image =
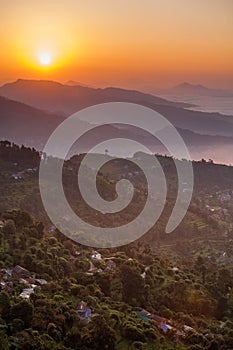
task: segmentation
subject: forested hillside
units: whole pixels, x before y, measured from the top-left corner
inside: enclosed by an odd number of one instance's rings
[[[5,142],[0,144],[0,185],[1,197],[0,232],[1,246],[0,265],[1,269],[0,282],[0,349],[49,349],[89,349],[93,350],[154,349],[231,349],[233,341],[233,313],[232,256],[233,246],[232,219],[233,201],[232,194],[233,180],[231,167],[216,165],[209,161],[194,162],[195,186],[193,199],[189,210],[181,225],[170,235],[165,234],[164,229],[176,195],[176,175],[172,158],[158,156],[168,178],[169,189],[167,203],[162,216],[154,228],[138,241],[120,248],[95,250],[75,243],[62,234],[50,223],[41,203],[38,184],[38,171],[40,155],[37,151]],[[73,190],[74,181],[82,156],[77,156],[66,162],[64,168],[64,186],[71,205],[87,219],[101,226],[125,219],[120,217],[93,217],[93,212],[82,203],[79,192]],[[125,159],[115,164],[109,156],[109,161],[99,174],[97,184],[102,197],[110,199],[114,197],[119,168],[123,166],[128,177],[135,170],[130,162],[125,169]],[[145,198],[145,189],[142,180],[143,176],[139,171],[132,180],[138,190],[136,201],[127,215],[135,216]]]

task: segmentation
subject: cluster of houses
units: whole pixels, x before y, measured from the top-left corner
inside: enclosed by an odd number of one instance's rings
[[[233,191],[230,191],[226,192],[218,192],[217,194],[218,198],[220,201],[222,203],[231,201],[231,200],[233,197]]]
[[[154,324],[165,333],[170,329],[172,329],[172,326],[168,324],[166,319],[155,314],[153,314],[145,310],[143,310],[137,313],[138,318],[139,318],[146,322],[151,322]]]
[[[1,272],[0,286],[2,290],[11,291],[15,283],[23,284],[25,287],[20,294],[20,297],[25,299],[29,299],[30,295],[35,292],[34,291],[36,287],[40,287],[48,283],[45,279],[39,279],[32,275],[28,270],[23,267],[19,265],[17,265],[12,269],[2,269]]]
[[[219,220],[224,220],[226,216],[227,214],[228,216],[228,209],[220,207],[221,206],[217,206],[213,207],[209,205],[206,205],[206,208],[209,210],[213,217],[214,217]]]
[[[191,333],[196,334],[203,336],[203,335],[198,332],[193,328],[187,325],[185,325],[180,329],[179,329],[173,325],[171,320],[169,321],[165,318],[155,314],[149,312],[145,310],[141,310],[141,311],[137,313],[137,317],[141,319],[146,322],[150,322],[154,325],[165,334],[171,331],[173,331],[176,336],[179,337],[185,337],[187,333]]]
[[[11,178],[15,180],[19,180],[24,178],[36,172],[37,171],[37,167],[33,167],[35,168],[28,168],[24,170],[20,171],[16,173],[13,173],[11,176]]]
[[[16,265],[13,269],[1,269],[0,288],[2,290],[9,291],[13,290],[15,284],[22,284],[26,287],[20,292],[19,296],[24,299],[29,299],[31,294],[34,293],[35,288],[44,286],[48,282],[44,279],[39,279],[34,276],[26,269],[20,265]],[[80,321],[80,326],[86,326],[90,321],[92,312],[85,301],[81,301],[77,307],[77,311]]]
[[[114,257],[110,258],[102,258],[101,254],[98,252],[93,250],[92,254],[90,256],[90,261],[89,259],[90,264],[89,271],[88,269],[87,274],[92,275],[95,273],[100,273],[104,271],[108,272],[112,271],[116,269],[116,263],[113,261]],[[97,268],[94,263],[96,262],[94,261],[100,261],[105,262],[105,268]]]
[[[38,279],[34,277],[36,276],[31,276],[31,273],[26,269],[20,265],[16,265],[13,269],[1,269],[0,288],[2,290],[9,291],[13,290],[15,283],[23,284],[25,287],[19,295],[22,299],[29,299],[31,294],[34,293],[35,288],[40,287],[47,284],[47,281],[44,279]],[[90,309],[85,301],[81,301],[77,307],[77,311],[80,321],[80,326],[85,326],[90,322],[92,313],[91,309]]]
[[[207,199],[206,203],[207,201],[206,207],[212,215],[214,217],[219,220],[225,220],[226,216],[230,215],[229,214],[228,206],[229,204],[233,204],[233,192],[232,190],[228,190],[226,191],[219,191],[214,194],[206,194],[205,197]]]

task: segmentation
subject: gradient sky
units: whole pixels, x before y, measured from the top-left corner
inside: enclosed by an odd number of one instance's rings
[[[57,1],[11,0],[1,0],[0,5],[1,20],[0,25],[0,55],[1,59],[0,74],[0,82],[11,81],[19,78],[50,79],[61,81],[73,80],[96,86],[110,85],[118,85],[136,88],[164,87],[184,81],[205,84],[211,86],[233,88],[233,0],[61,0]],[[39,63],[39,55],[43,52],[47,52],[51,55],[53,63],[45,68]]]

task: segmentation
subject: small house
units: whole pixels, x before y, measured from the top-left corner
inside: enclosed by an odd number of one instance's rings
[[[82,300],[78,306],[77,311],[77,312],[79,316],[80,320],[80,325],[83,326],[87,325],[90,321],[91,317],[91,309],[87,307],[87,303],[83,301]]]
[[[50,226],[48,229],[48,233],[52,233],[55,232],[56,228],[55,226]]]
[[[21,298],[25,299],[29,299],[31,294],[34,293],[34,287],[30,288],[27,288],[22,291],[20,295]]]
[[[107,260],[106,264],[107,266],[106,267],[107,272],[108,271],[116,269],[116,263],[112,260]]]
[[[157,326],[158,325],[164,324],[166,323],[166,319],[157,315],[153,314],[152,313],[151,318]]]
[[[150,318],[146,316],[139,312],[138,314],[137,312],[137,317],[141,319],[146,322],[149,322],[150,320]]]
[[[0,283],[0,289],[4,290],[6,287],[6,282],[5,282],[1,280]]]
[[[159,323],[158,328],[164,332],[165,333],[166,333],[173,328],[169,325],[167,324],[160,324]]]
[[[149,322],[151,318],[151,313],[149,313],[149,312],[145,310],[141,310],[141,311],[137,313],[137,317],[145,321],[145,322]]]
[[[96,260],[101,260],[102,258],[101,254],[96,251],[93,251],[91,257],[91,259]]]
[[[179,268],[178,267],[174,267],[172,268],[173,272],[179,272]]]
[[[47,284],[48,282],[44,279],[35,279],[35,283],[40,286],[43,286]]]
[[[10,277],[12,277],[13,270],[11,269],[6,269],[2,271],[5,272],[4,279],[6,280]]]
[[[69,260],[72,264],[76,264],[74,263],[76,262],[78,258],[73,256],[72,254],[69,258]]]
[[[20,279],[29,278],[30,276],[30,272],[26,269],[20,266],[21,265],[17,265],[13,268],[12,272],[12,276],[13,278],[18,280]]]

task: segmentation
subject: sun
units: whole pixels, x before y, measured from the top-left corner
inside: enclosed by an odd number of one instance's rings
[[[44,52],[39,55],[39,60],[42,65],[46,65],[46,66],[51,64],[52,60],[51,55],[48,53]]]

